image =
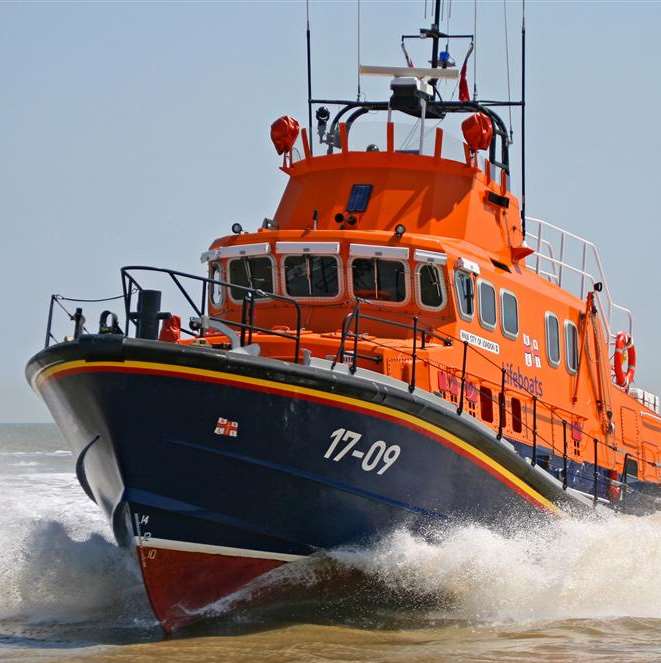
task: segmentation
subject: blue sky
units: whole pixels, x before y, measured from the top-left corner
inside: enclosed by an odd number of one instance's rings
[[[24,363],[43,343],[48,297],[53,291],[80,297],[110,296],[120,292],[119,266],[132,263],[155,264],[199,272],[199,253],[236,220],[251,230],[273,213],[285,182],[268,136],[271,121],[285,112],[305,121],[305,5],[301,2],[118,3],[0,3],[0,220],[0,277],[3,313],[0,323],[0,422],[47,420],[49,415],[23,380]],[[661,268],[659,214],[661,132],[657,128],[661,100],[659,36],[661,3],[551,2],[527,2],[528,56],[528,211],[595,240],[599,244],[615,298],[635,311],[639,385],[661,392],[661,353],[657,351]],[[311,2],[316,95],[354,97],[356,86],[356,2]],[[426,24],[423,2],[370,2],[362,1],[361,60],[371,64],[400,64],[399,36]],[[478,91],[482,97],[506,97],[503,2],[479,2],[478,7]],[[519,36],[521,4],[507,3],[514,98],[519,94]],[[452,2],[452,29],[473,30],[473,3]],[[385,97],[387,81],[366,81],[363,87],[369,98]],[[518,137],[515,133],[514,180],[518,188]],[[413,53],[421,63],[428,55],[426,50]]]

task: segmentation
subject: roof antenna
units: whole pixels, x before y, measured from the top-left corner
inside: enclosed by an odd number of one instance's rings
[[[525,65],[526,61],[525,54],[525,0],[522,0],[522,18],[521,41],[522,56],[521,73],[522,102],[521,105],[521,220],[522,234],[524,242],[526,237],[526,202],[525,179],[526,172],[525,151],[525,110],[526,106],[525,93]]]
[[[357,0],[357,69],[357,101],[360,101],[361,95],[361,81],[360,68],[361,60],[360,56],[361,52],[361,45],[360,41],[361,35],[361,0]]]
[[[307,76],[308,98],[308,134],[310,138],[310,153],[313,154],[312,125],[312,104],[311,71],[311,45],[310,30],[309,7],[309,0],[306,0],[306,25],[307,59]]]
[[[432,50],[431,67],[434,68],[438,67],[438,49],[439,39],[440,17],[440,8],[441,0],[435,0],[434,22],[432,28],[433,32],[432,45]]]

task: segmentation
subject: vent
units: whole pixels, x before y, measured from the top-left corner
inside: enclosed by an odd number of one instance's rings
[[[487,201],[492,204],[496,205],[503,208],[509,208],[509,198],[500,195],[490,191],[487,195]]]
[[[491,260],[492,264],[497,268],[500,269],[504,271],[511,272],[511,269],[505,264],[496,260],[492,259]]]

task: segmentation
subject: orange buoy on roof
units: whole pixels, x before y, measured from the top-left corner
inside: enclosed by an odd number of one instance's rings
[[[483,113],[477,113],[472,115],[462,122],[462,132],[471,152],[475,153],[479,150],[485,150],[489,148],[493,137],[493,127],[491,119]]]
[[[275,148],[279,155],[290,152],[294,145],[299,133],[299,124],[297,120],[290,116],[282,116],[275,121],[271,126],[270,135]]]
[[[626,387],[634,381],[636,366],[636,352],[632,337],[624,332],[619,332],[616,337],[614,360],[614,369],[617,386]],[[624,362],[625,352],[627,359],[627,371],[624,370]]]

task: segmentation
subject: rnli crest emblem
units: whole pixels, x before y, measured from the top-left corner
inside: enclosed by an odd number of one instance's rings
[[[236,438],[238,435],[239,425],[237,421],[232,421],[222,417],[217,420],[214,431],[216,435]]]
[[[524,358],[526,366],[529,367],[541,368],[541,361],[539,345],[537,339],[531,339],[529,335],[523,333],[523,340],[525,348],[524,354]]]

